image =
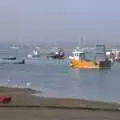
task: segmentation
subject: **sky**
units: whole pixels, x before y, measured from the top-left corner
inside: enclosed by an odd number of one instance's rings
[[[119,42],[120,40],[120,9],[119,4],[120,6],[120,0],[0,0],[0,41],[37,41],[42,42],[55,41],[68,41],[66,42],[78,41],[82,38],[80,37],[83,36],[84,40],[91,42],[97,41],[97,40],[113,42]]]

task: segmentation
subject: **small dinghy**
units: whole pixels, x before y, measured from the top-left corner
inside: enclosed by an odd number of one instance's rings
[[[25,59],[21,59],[21,60],[16,59],[16,57],[7,57],[9,58],[4,58],[0,59],[0,64],[25,64]]]
[[[16,60],[16,57],[12,56],[8,57],[2,59],[4,60]]]

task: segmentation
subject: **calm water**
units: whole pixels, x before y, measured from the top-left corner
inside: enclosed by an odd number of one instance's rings
[[[90,100],[114,101],[120,102],[120,93],[119,95],[120,87],[120,64],[114,64],[110,70],[98,71],[100,70],[74,70],[69,67],[68,66],[69,60],[67,59],[64,61],[51,60],[47,60],[47,59],[42,57],[42,58],[33,60],[27,59],[26,64],[24,65],[19,65],[1,64],[0,67],[0,85],[8,86],[12,86],[27,87],[26,83],[27,84],[29,81],[30,85],[29,87],[42,91],[42,96],[52,97],[65,98],[82,98]],[[24,48],[26,49],[18,49],[20,50],[7,48],[1,48],[0,51],[0,57],[5,57],[11,55],[17,56],[18,58],[23,57],[30,52],[31,52],[30,49]]]

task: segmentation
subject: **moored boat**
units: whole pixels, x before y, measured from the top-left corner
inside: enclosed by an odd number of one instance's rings
[[[25,60],[23,59],[19,60],[15,59],[16,60],[4,59],[0,59],[0,64],[25,64]]]
[[[106,56],[113,62],[120,62],[120,50],[116,49],[107,49],[106,52]]]
[[[38,50],[33,50],[32,53],[27,55],[28,58],[39,57],[40,57],[40,51]]]
[[[70,66],[73,68],[82,69],[97,68],[110,67],[111,65],[111,61],[106,57],[105,52],[105,45],[96,45],[96,54],[95,59],[91,60],[86,59],[85,54],[86,54],[84,50],[79,48],[75,49],[73,53],[73,56],[68,57],[70,58]]]
[[[65,53],[63,49],[59,48],[54,48],[49,52],[48,52],[46,56],[47,56],[47,58],[60,59],[64,59],[65,57]]]
[[[8,56],[10,57],[1,58],[4,60],[16,60],[16,57],[12,56]]]

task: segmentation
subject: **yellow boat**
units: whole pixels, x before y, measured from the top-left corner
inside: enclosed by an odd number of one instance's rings
[[[100,52],[96,53],[99,54],[104,55],[102,57],[104,58],[99,58],[99,60],[95,59],[96,60],[89,60],[85,59],[85,54],[86,54],[84,50],[82,49],[77,48],[77,49],[74,50],[73,54],[74,55],[69,57],[70,61],[70,65],[72,68],[81,69],[87,69],[91,68],[89,69],[97,68],[110,67],[111,63],[106,57],[104,54],[105,54],[105,51],[102,50],[101,54]],[[102,45],[98,45],[95,47],[99,50],[98,51],[100,51],[100,46],[103,50],[104,46]]]

